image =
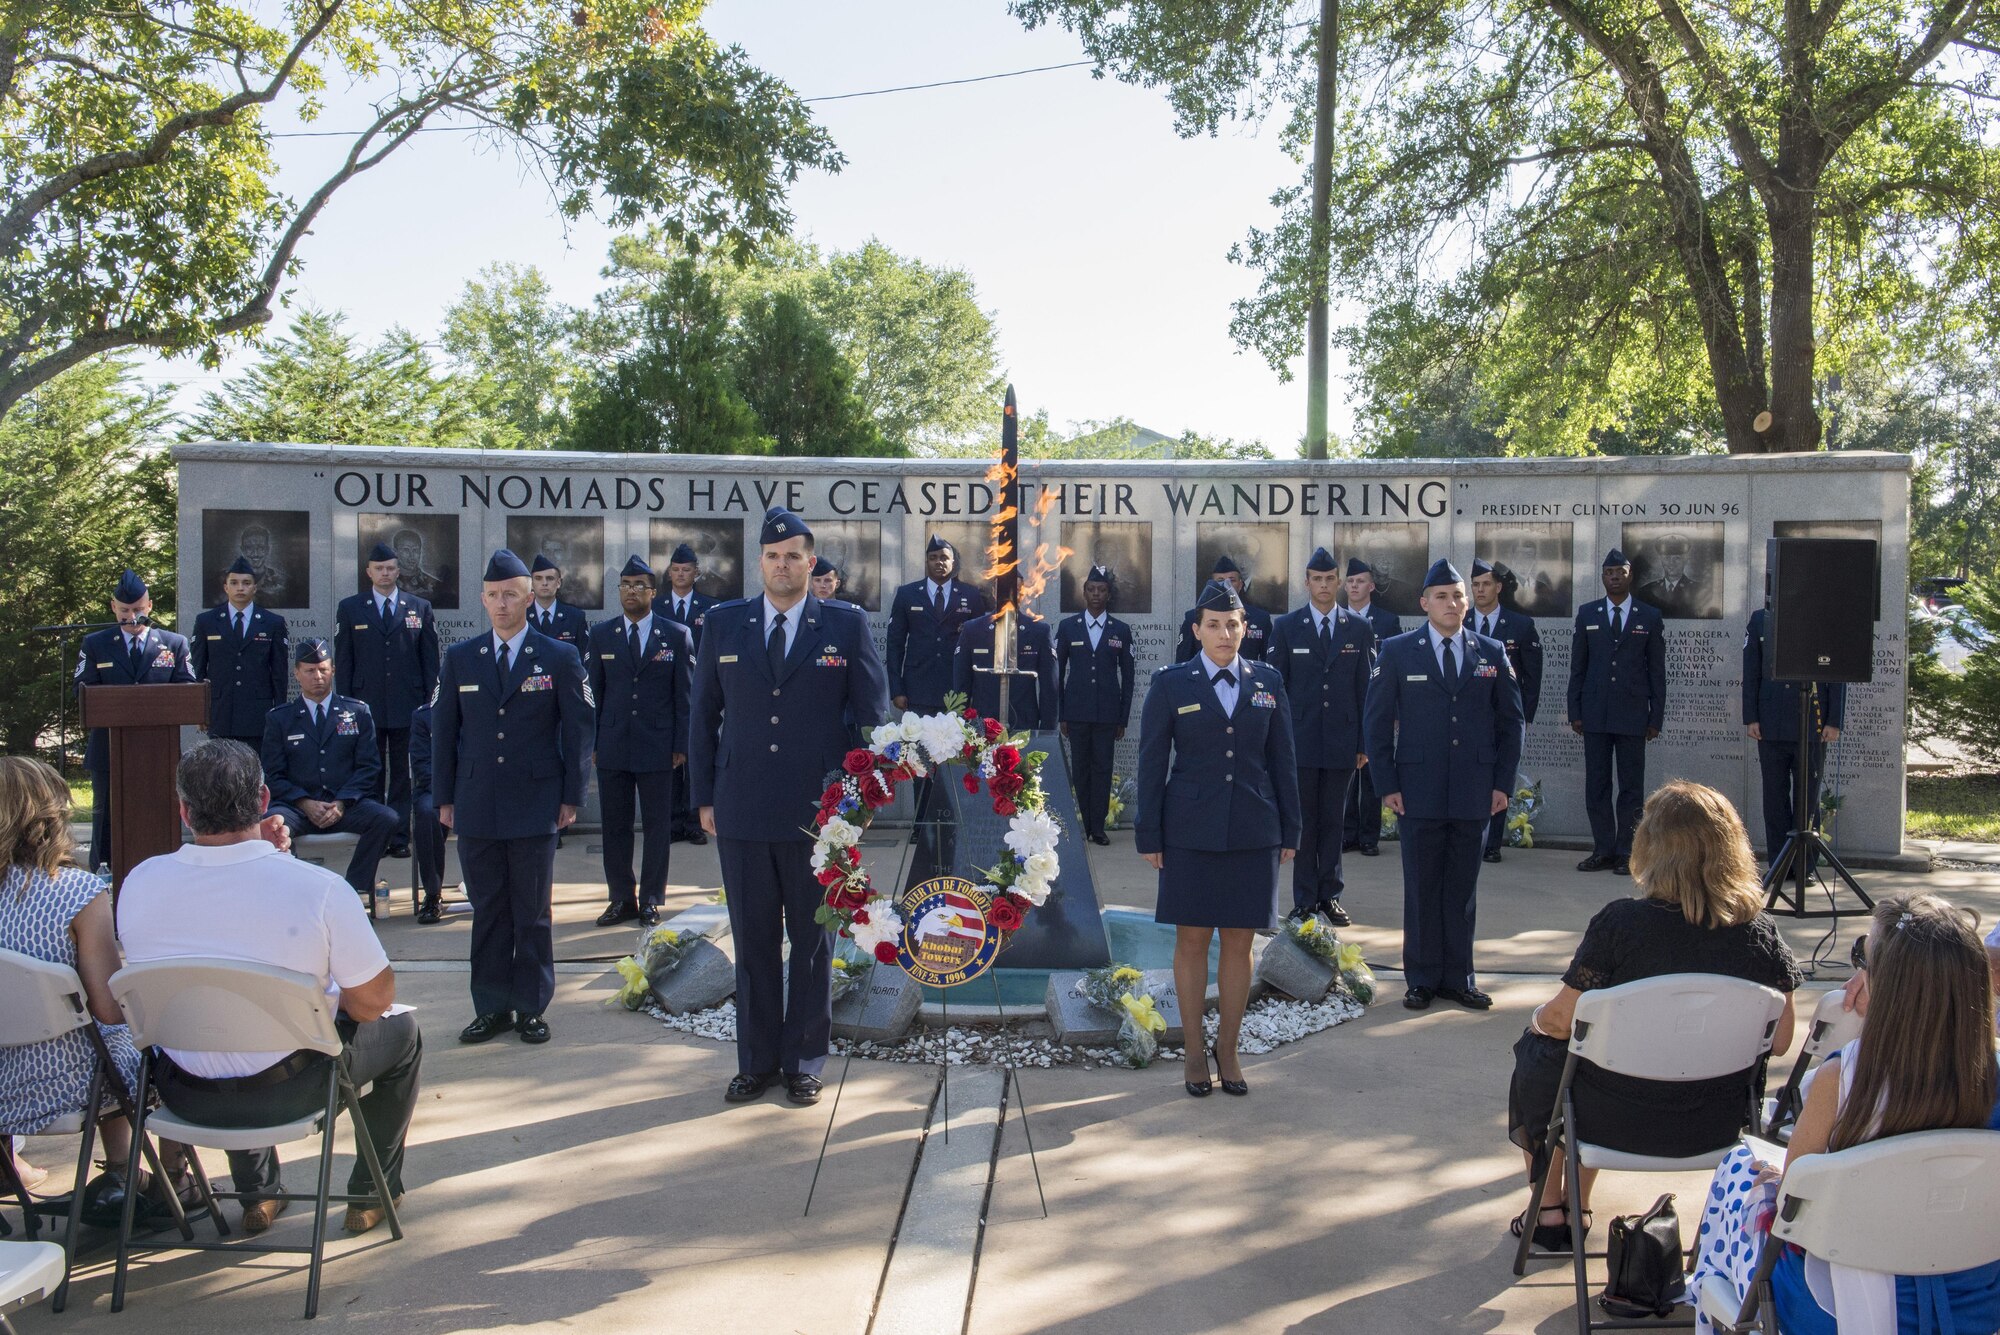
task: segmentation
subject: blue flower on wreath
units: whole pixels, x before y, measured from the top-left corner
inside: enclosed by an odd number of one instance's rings
[[[844,797],[838,809],[840,813],[844,815],[855,811],[860,806],[859,802],[850,797]]]
[[[893,763],[898,762],[903,745],[900,740],[889,743],[884,749],[882,753],[886,759]]]

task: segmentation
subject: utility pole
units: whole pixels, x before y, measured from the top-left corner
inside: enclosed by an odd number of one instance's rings
[[[1322,0],[1319,34],[1319,65],[1313,150],[1312,193],[1309,250],[1309,302],[1307,340],[1307,413],[1306,452],[1309,459],[1325,460],[1328,452],[1329,328],[1330,200],[1338,47],[1339,0]]]

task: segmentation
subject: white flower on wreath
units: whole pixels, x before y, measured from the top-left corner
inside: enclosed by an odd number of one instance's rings
[[[1041,907],[1046,901],[1050,892],[1050,887],[1046,879],[1023,872],[1009,888],[1011,892],[1029,900],[1034,907]]]
[[[1042,850],[1034,853],[1027,857],[1024,868],[1024,874],[1039,880],[1046,881],[1055,878],[1058,873],[1059,861],[1056,853],[1052,850]]]
[[[858,843],[861,833],[859,828],[837,816],[832,818],[821,828],[818,842],[820,846],[831,849],[851,847]]]
[[[963,719],[949,713],[941,713],[924,717],[920,723],[920,741],[927,758],[934,765],[946,763],[958,757],[963,751],[967,739]]]
[[[858,947],[872,956],[877,945],[884,942],[894,943],[898,941],[903,931],[902,921],[895,911],[894,902],[885,896],[871,898],[865,910],[869,920],[865,923],[857,922],[850,928],[852,937]]]
[[[1017,813],[1010,821],[1010,828],[1003,840],[1008,848],[1027,859],[1041,852],[1053,852],[1057,844],[1059,829],[1054,819],[1040,810]]]
[[[923,718],[915,713],[906,711],[898,723],[900,739],[906,742],[921,742],[923,735]]]
[[[870,733],[871,749],[878,754],[884,753],[889,745],[903,740],[903,734],[899,723],[888,722],[876,726]]]

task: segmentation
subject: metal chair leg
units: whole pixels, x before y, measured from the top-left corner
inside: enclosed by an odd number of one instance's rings
[[[335,1119],[337,1114],[339,1075],[337,1065],[329,1063],[327,1097],[321,1128],[322,1142],[315,1200],[305,1319],[312,1320],[317,1312],[330,1191]]]
[[[1575,1284],[1576,1317],[1578,1335],[1591,1335],[1592,1325],[1589,1303],[1587,1268],[1587,1231],[1585,1227],[1581,1194],[1581,1178],[1578,1157],[1572,1144],[1565,1155],[1565,1200],[1569,1222]],[[1566,1092],[1564,1099],[1564,1120],[1566,1126],[1574,1123],[1574,1098]]]
[[[347,1108],[359,1155],[366,1165],[385,1213],[385,1221],[389,1225],[393,1240],[401,1240],[403,1236],[391,1188],[373,1145],[365,1117],[360,1107],[357,1093],[349,1080],[343,1078],[340,1082],[340,1089]]]
[[[149,1051],[142,1056],[140,1079],[132,1119],[131,1146],[128,1152],[126,1175],[127,1189],[119,1223],[111,1312],[122,1312],[130,1258],[130,1246],[137,1194],[131,1184],[136,1182],[142,1146],[146,1144],[146,1096],[151,1086],[151,1055]]]
[[[100,1107],[104,1082],[103,1066],[97,1065],[94,1070],[87,1101],[78,1157],[62,1244],[64,1253],[64,1275],[51,1300],[51,1309],[55,1314],[64,1311],[67,1299],[76,1238],[80,1229],[83,1194],[88,1180],[97,1129],[97,1111]]]

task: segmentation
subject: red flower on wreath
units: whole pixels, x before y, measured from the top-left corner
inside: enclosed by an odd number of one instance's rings
[[[871,920],[865,908],[858,908],[852,913],[851,925],[867,925]]]
[[[997,798],[994,803],[994,810],[996,814],[1005,817],[1010,817],[1017,813],[1017,807],[1013,802],[1004,798]]]
[[[822,886],[831,887],[845,879],[846,870],[832,866],[817,873],[816,879]]]
[[[974,708],[969,706],[962,711],[962,715],[965,719],[975,721],[979,718],[978,711]]]
[[[870,772],[861,776],[859,784],[861,798],[869,808],[874,809],[888,805],[893,799],[893,795],[883,784],[874,772]]]
[[[979,776],[975,773],[966,773],[962,778],[962,782],[968,794],[975,795],[979,792],[980,783]]]
[[[864,908],[870,897],[869,892],[865,889],[848,887],[834,890],[829,894],[828,899],[836,907],[850,910]]]
[[[1011,898],[1003,894],[994,899],[987,911],[987,918],[998,930],[1011,931],[1018,929],[1023,923],[1023,915]]]
[[[1017,773],[998,773],[988,781],[989,790],[997,797],[1012,799],[1026,787],[1025,777]]]
[[[1018,768],[1021,757],[1017,747],[1010,745],[1000,745],[993,748],[991,753],[996,769],[1003,773],[1011,773]]]
[[[898,949],[896,945],[890,942],[884,941],[877,944],[874,949],[875,957],[879,963],[894,964],[898,962]]]
[[[871,773],[875,767],[875,755],[866,749],[857,748],[848,752],[843,762],[843,768],[847,774],[859,776]]]
[[[1004,735],[1004,731],[998,719],[988,718],[983,721],[983,729],[986,740],[990,742],[996,742]]]

